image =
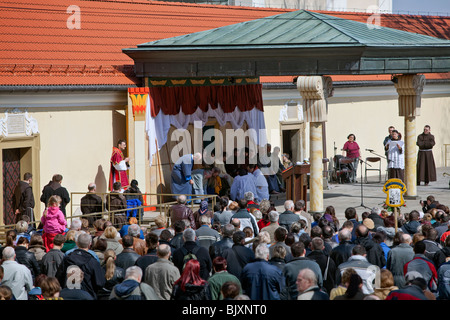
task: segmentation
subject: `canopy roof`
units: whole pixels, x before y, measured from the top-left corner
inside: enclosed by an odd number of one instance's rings
[[[315,12],[300,10],[185,35],[139,44],[136,48],[122,49],[125,53],[135,60],[136,76],[160,77],[181,76],[254,76],[314,74],[374,74],[450,72],[450,41],[420,34],[349,20]]]

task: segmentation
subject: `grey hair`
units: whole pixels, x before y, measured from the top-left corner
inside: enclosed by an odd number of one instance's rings
[[[371,211],[371,213],[374,213],[379,215],[381,213],[381,209],[377,207],[373,207]]]
[[[15,249],[12,247],[8,246],[3,249],[2,256],[4,260],[10,260],[14,259],[15,253]]]
[[[165,257],[171,253],[171,249],[169,245],[165,244],[160,244],[157,249],[157,255],[160,257]]]
[[[143,273],[141,268],[137,266],[131,266],[127,268],[125,272],[125,279],[133,278],[136,279],[142,279],[142,277]]]
[[[135,224],[131,224],[128,228],[128,234],[134,237],[138,237],[136,236],[140,235],[140,229],[139,225]]]
[[[257,245],[255,252],[255,258],[258,259],[262,259],[267,260],[269,255],[269,249],[265,243],[264,243]]]
[[[73,218],[71,224],[70,229],[77,229],[77,230],[81,228],[82,224],[81,220],[77,218],[74,219]]]
[[[195,237],[196,237],[195,231],[191,228],[187,228],[183,233],[183,237],[185,241],[195,241]]]
[[[269,220],[270,222],[274,222],[278,221],[279,217],[279,213],[276,211],[270,211],[268,215],[269,216]]]
[[[315,285],[317,285],[317,276],[314,271],[308,268],[305,268],[300,271],[301,275],[302,273],[302,278],[306,279],[310,281]]]
[[[185,195],[179,195],[177,198],[177,202],[181,204],[187,203],[186,202],[187,199]]]
[[[284,204],[284,206],[285,210],[289,210],[293,208],[294,208],[294,202],[291,200],[286,200]]]
[[[247,192],[245,192],[244,195],[244,199],[246,199],[248,201],[252,201],[254,200],[254,196],[253,192],[249,191]]]
[[[341,241],[350,240],[352,238],[352,234],[350,230],[346,229],[341,229],[338,234],[338,238],[341,243]]]
[[[265,199],[261,201],[260,202],[259,206],[261,213],[264,213],[262,214],[267,213],[268,213],[268,211],[271,205],[269,200]]]
[[[76,241],[77,245],[80,249],[88,249],[92,242],[92,236],[89,234],[85,233],[81,233],[78,237]]]
[[[223,228],[223,232],[222,230],[224,236],[227,236],[232,237],[233,234],[235,230],[235,227],[231,224],[230,223],[226,224]]]

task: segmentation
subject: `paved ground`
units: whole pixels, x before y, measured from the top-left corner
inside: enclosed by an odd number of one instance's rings
[[[345,221],[344,212],[347,207],[356,207],[359,219],[362,213],[373,207],[380,207],[386,200],[386,194],[382,191],[385,180],[383,174],[381,183],[377,183],[377,177],[369,177],[369,183],[363,183],[361,188],[360,177],[357,184],[329,184],[328,189],[324,188],[324,209],[330,205],[334,206],[337,216],[340,221]],[[432,182],[427,186],[417,186],[417,196],[420,198],[416,200],[411,200],[405,199],[406,207],[402,208],[402,212],[409,212],[414,209],[418,210],[422,208],[419,203],[420,199],[425,200],[428,195],[434,195],[439,202],[450,206],[450,190],[449,186],[450,174],[450,167],[437,168],[437,182]],[[276,203],[278,211],[282,212],[285,196],[277,198]],[[449,173],[449,176],[443,176],[444,172]]]

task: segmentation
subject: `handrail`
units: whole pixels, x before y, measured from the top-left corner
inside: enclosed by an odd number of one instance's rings
[[[86,195],[92,193],[86,192],[70,192],[71,202],[70,216],[66,212],[66,220],[78,218],[85,218],[91,216],[97,216],[101,215],[104,216],[108,215],[108,220],[113,221],[113,214],[120,212],[122,213],[128,211],[159,207],[159,211],[160,215],[164,214],[168,219],[167,213],[170,206],[177,203],[177,201],[162,202],[162,197],[169,196],[174,197],[182,194],[158,193],[127,193],[127,195],[156,196],[160,201],[156,204],[149,204],[131,208],[115,210],[108,210],[87,214],[73,215],[74,211],[73,212],[74,205],[81,209],[81,204],[75,204],[73,200],[75,195]],[[192,210],[194,207],[194,200],[211,199],[212,203],[212,209],[215,206],[218,195],[208,195],[186,194],[185,195]],[[0,226],[0,234],[9,230],[15,228],[16,224],[11,224],[9,225],[4,225]],[[95,192],[94,194],[101,196],[104,207],[106,205],[104,198],[113,194],[119,194],[117,193],[103,193]],[[30,221],[29,224],[33,224],[37,227],[40,223],[40,219],[36,221]],[[141,225],[143,221],[140,213],[137,218],[138,220],[138,224]]]

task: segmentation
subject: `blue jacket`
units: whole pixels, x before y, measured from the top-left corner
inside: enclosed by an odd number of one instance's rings
[[[243,292],[250,297],[251,300],[280,300],[280,293],[282,289],[283,282],[282,277],[283,278],[281,270],[275,266],[270,264],[266,261],[261,259],[257,259],[253,262],[248,264],[243,268],[241,275],[241,281]]]

